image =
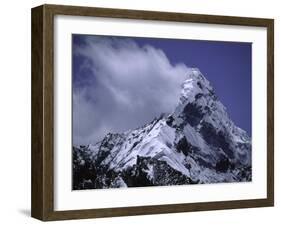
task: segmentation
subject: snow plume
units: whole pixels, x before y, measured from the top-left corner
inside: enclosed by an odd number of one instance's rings
[[[106,37],[98,36],[79,36],[84,40],[78,44],[73,43],[73,63],[79,63],[79,70],[73,72],[73,140],[74,144],[83,144],[94,143],[102,139],[107,132],[122,132],[143,125],[162,113],[172,112],[178,102],[180,94],[180,86],[185,79],[190,70],[186,65],[180,64],[172,65],[163,51],[148,45],[144,46],[140,46],[131,39],[127,38]]]

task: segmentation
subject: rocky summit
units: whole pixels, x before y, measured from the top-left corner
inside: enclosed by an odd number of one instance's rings
[[[141,127],[121,133],[108,133],[100,142],[77,147],[73,147],[73,190],[130,187],[157,186],[195,184],[208,184],[213,183],[251,181],[251,139],[246,132],[235,125],[228,115],[225,107],[219,100],[209,82],[198,69],[192,69],[182,85],[180,98],[174,112],[163,114]]]

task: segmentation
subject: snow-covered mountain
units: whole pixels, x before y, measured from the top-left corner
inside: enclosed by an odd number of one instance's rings
[[[142,127],[122,133],[108,133],[101,142],[73,148],[73,189],[109,188],[114,187],[130,187],[208,183],[228,182],[251,181],[251,139],[246,132],[236,126],[229,117],[224,106],[219,100],[209,82],[198,69],[192,69],[182,85],[180,100],[174,112],[162,115]]]

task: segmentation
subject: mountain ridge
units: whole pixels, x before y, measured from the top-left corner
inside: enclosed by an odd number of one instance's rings
[[[163,114],[150,122],[138,128],[121,133],[109,133],[99,142],[93,145],[73,147],[73,189],[85,189],[102,188],[152,186],[186,184],[251,181],[251,140],[247,133],[235,125],[228,115],[224,106],[218,99],[213,88],[209,82],[198,69],[193,68],[187,74],[187,78],[182,84],[179,102],[174,111],[169,114]]]

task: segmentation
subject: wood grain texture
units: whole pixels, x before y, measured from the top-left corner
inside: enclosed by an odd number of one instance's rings
[[[53,97],[54,93],[53,78],[53,14],[48,13],[45,6],[40,6],[32,9],[32,186],[31,215],[37,219],[46,220],[51,212],[53,212],[53,196],[53,130],[54,123],[53,118]]]
[[[178,212],[212,210],[242,208],[274,206],[274,22],[272,19],[218,16],[191,14],[159,12],[84,7],[51,5],[43,5],[32,9],[32,117],[32,198],[31,202],[32,206],[32,217],[45,221],[90,218],[151,214],[173,213]],[[54,211],[54,142],[53,138],[54,132],[54,118],[53,114],[54,110],[54,69],[54,42],[53,38],[54,34],[54,15],[71,15],[134,19],[199,23],[267,27],[267,124],[267,199],[262,199],[196,203],[187,203],[166,205],[146,206],[115,208],[62,211]]]
[[[269,20],[267,26],[267,197],[273,207],[274,203],[274,20]]]
[[[31,161],[31,170],[32,174],[31,181],[31,216],[39,219],[43,219],[44,198],[43,197],[44,192],[43,189],[43,165],[44,161],[43,152],[43,89],[43,5],[32,10],[32,43],[31,47],[32,55],[32,81],[31,102],[32,110],[31,108],[32,119],[31,126],[32,130],[31,145],[32,150]]]

